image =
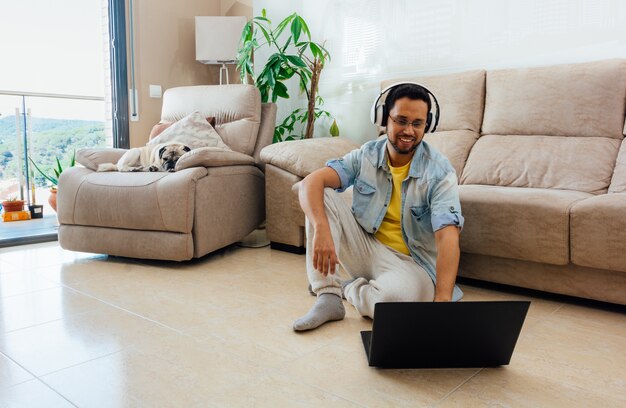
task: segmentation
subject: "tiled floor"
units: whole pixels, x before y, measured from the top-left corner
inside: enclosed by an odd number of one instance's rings
[[[360,318],[350,306],[346,319],[300,335],[291,331],[292,320],[306,312],[314,300],[307,292],[303,257],[265,248],[255,249],[233,247],[194,262],[178,263],[139,261],[64,251],[56,242],[0,249],[0,406],[35,407],[198,407],[303,406],[396,407],[401,406],[626,407],[626,314],[554,298],[538,298],[463,285],[467,300],[532,299],[532,305],[510,366],[499,368],[443,370],[378,370],[367,366],[358,331],[371,328],[371,321]]]

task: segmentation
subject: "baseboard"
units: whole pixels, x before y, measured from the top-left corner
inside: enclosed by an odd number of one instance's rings
[[[306,253],[306,248],[275,242],[272,241],[270,245],[272,250],[273,249],[296,254],[301,255]]]
[[[44,234],[27,236],[14,238],[4,239],[0,239],[0,248],[1,248],[39,243],[57,241],[58,239],[57,233],[53,233],[49,234]]]

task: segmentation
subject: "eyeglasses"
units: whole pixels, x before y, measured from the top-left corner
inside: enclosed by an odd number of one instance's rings
[[[412,126],[415,130],[420,129],[425,126],[425,122],[420,120],[415,121],[411,122],[404,118],[395,118],[389,114],[389,118],[395,123],[399,126],[405,128],[409,126]]]

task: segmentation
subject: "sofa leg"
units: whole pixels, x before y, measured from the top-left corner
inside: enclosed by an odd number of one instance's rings
[[[301,254],[305,254],[306,250],[306,248],[304,247],[300,247],[281,243],[272,241],[271,244],[271,249],[274,249],[282,251],[296,254],[301,255]]]

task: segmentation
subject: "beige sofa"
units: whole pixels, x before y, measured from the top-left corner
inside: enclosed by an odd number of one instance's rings
[[[441,123],[438,131],[425,137],[426,141],[447,155],[459,175],[462,210],[466,220],[461,240],[460,276],[626,305],[626,145],[624,141],[626,100],[626,60],[620,59],[545,67],[467,72],[443,76],[396,79],[382,83],[382,87],[404,80],[412,80],[425,85],[438,97],[441,107]],[[288,194],[293,184],[323,164],[327,158],[342,156],[354,146],[348,140],[318,139],[267,146],[260,154],[266,164],[267,233],[274,247],[302,251],[304,218],[294,194]]]
[[[264,166],[259,158],[260,150],[271,142],[275,124],[276,104],[261,104],[259,89],[249,85],[183,87],[168,89],[163,95],[162,121],[176,121],[195,111],[216,118],[216,130],[234,153],[227,155],[217,152],[193,156],[196,166],[171,173],[101,173],[94,171],[101,162],[116,162],[125,150],[119,149],[94,149],[79,151],[76,159],[86,167],[74,167],[63,172],[60,179],[58,197],[59,243],[65,249],[140,258],[174,260],[179,261],[199,257],[240,240],[258,227],[265,217],[264,189],[265,185]]]

